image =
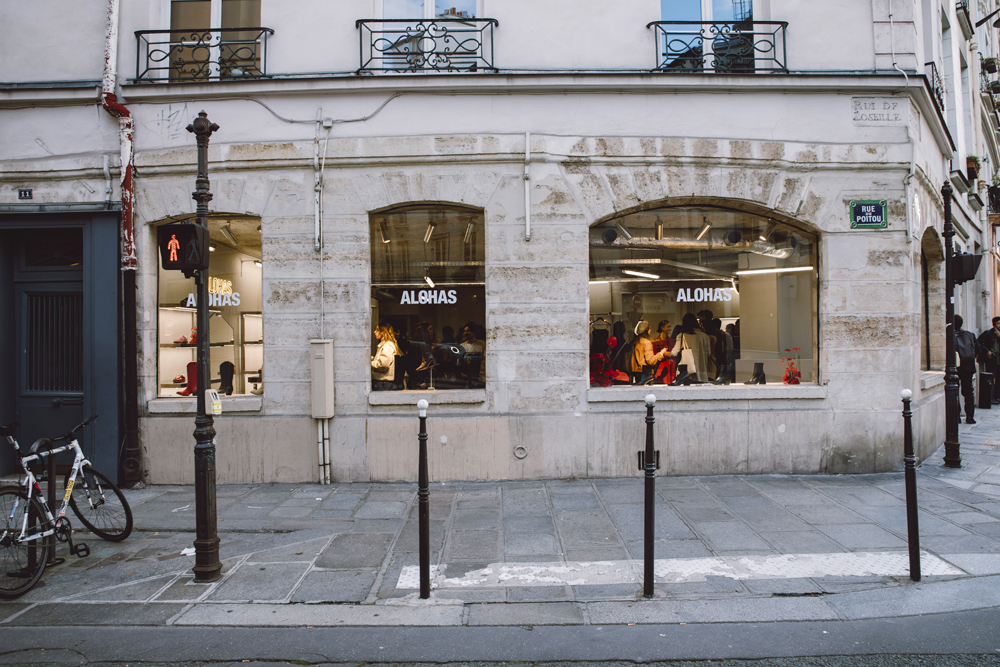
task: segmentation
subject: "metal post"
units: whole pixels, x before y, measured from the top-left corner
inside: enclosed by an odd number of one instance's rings
[[[649,598],[654,596],[654,557],[655,535],[655,475],[656,467],[653,430],[654,420],[653,411],[656,399],[652,393],[645,396],[646,414],[646,437],[644,459],[645,487],[644,540],[644,596]]]
[[[919,544],[919,534],[916,478],[915,474],[916,458],[913,445],[911,419],[911,402],[912,392],[905,388],[900,394],[903,402],[904,434],[905,490],[907,517],[910,575],[911,580],[920,581],[921,577]]]
[[[55,457],[50,453],[46,458],[48,483],[46,488],[47,492],[47,502],[49,509],[54,515],[58,515],[58,508],[56,504],[57,493],[56,486],[56,464]],[[64,559],[56,558],[56,540],[55,535],[47,537],[44,543],[49,547],[47,561],[47,567],[64,562]]]
[[[426,415],[428,404],[426,400],[422,399],[417,402],[420,423],[418,435],[419,447],[418,478],[419,534],[420,599],[426,599],[430,598],[430,560],[429,537],[429,502],[427,448]]]
[[[943,234],[945,249],[946,293],[946,360],[945,383],[946,415],[946,431],[944,463],[948,468],[961,468],[959,434],[959,395],[960,389],[958,373],[955,364],[955,354],[956,344],[954,322],[954,301],[953,238],[955,234],[951,211],[952,187],[947,180],[942,188],[944,207],[944,223]]]
[[[195,273],[197,292],[197,414],[194,435],[196,441],[195,450],[196,529],[194,579],[199,582],[216,581],[220,576],[222,565],[219,559],[219,540],[217,532],[217,517],[214,419],[206,412],[205,393],[210,386],[209,351],[209,298],[207,270],[200,270]],[[197,202],[196,223],[207,228],[208,202],[212,199],[207,171],[207,154],[210,135],[220,128],[209,120],[203,110],[187,129],[196,135],[198,151],[198,174],[193,198]]]

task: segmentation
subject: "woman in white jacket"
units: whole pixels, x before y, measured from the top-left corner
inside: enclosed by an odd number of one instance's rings
[[[399,352],[393,328],[389,323],[383,321],[378,324],[374,331],[374,335],[379,341],[376,353],[371,359],[372,375],[372,389],[376,391],[391,390],[396,388],[395,377],[395,358]]]

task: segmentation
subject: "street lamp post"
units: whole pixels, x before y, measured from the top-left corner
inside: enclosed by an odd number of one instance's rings
[[[216,475],[214,438],[216,434],[213,417],[206,410],[206,393],[210,386],[209,353],[210,352],[208,270],[202,269],[195,272],[197,296],[197,412],[194,435],[196,514],[195,565],[193,569],[196,581],[207,582],[218,580],[222,566],[219,558],[219,540],[217,531]],[[220,127],[208,120],[206,112],[201,111],[198,116],[186,129],[197,136],[198,172],[193,199],[197,202],[196,223],[207,230],[208,203],[212,198],[207,170],[207,155],[210,136]]]
[[[955,363],[956,335],[954,324],[954,299],[955,275],[953,243],[954,232],[951,209],[952,187],[947,180],[942,188],[944,207],[944,223],[943,234],[945,249],[946,295],[946,323],[946,362],[945,379],[946,423],[945,453],[944,460],[945,466],[952,468],[961,468],[959,434],[959,394],[960,390],[959,379]]]

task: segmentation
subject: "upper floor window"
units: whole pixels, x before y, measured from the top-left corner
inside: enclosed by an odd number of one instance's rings
[[[272,30],[261,28],[261,0],[172,0],[170,4],[170,30],[138,31],[136,35],[138,41],[137,80],[167,79],[171,80],[210,79],[263,76],[264,72],[266,37]]]
[[[661,20],[668,21],[703,21],[726,22],[740,22],[753,20],[753,8],[751,0],[661,0]]]
[[[383,18],[390,19],[438,18],[443,19],[468,19],[477,17],[477,0],[383,0]]]

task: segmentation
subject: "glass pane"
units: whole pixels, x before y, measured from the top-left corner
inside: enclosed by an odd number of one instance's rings
[[[680,364],[685,364],[694,382],[722,381],[743,382],[755,378],[759,369],[770,384],[792,379],[815,383],[816,335],[816,236],[798,229],[741,212],[713,209],[662,209],[630,215],[591,229],[591,352],[605,355],[611,365],[592,367],[592,383],[641,383],[651,377],[656,384],[672,382]],[[640,341],[643,328],[648,327],[647,342]],[[614,336],[617,344],[609,350],[608,337]],[[615,223],[632,234],[629,241]]]
[[[392,19],[424,18],[424,5],[423,0],[383,0],[383,18]]]
[[[373,390],[434,388],[439,389],[481,387],[485,379],[485,250],[482,212],[439,208],[410,208],[371,216],[372,260],[372,323],[385,325],[372,345]],[[395,357],[391,369],[379,363],[386,332],[390,332],[395,340]]]
[[[462,18],[475,18],[476,14],[476,0],[435,0],[435,16],[439,18],[461,19]]]
[[[701,13],[701,0],[661,0],[661,20],[666,21],[698,21],[702,20]],[[717,2],[721,0],[714,0]]]
[[[171,30],[178,29],[183,30],[192,29],[202,30],[210,28],[211,12],[211,0],[173,0],[171,4]]]
[[[734,21],[739,22],[753,20],[752,4],[752,0],[712,0],[713,21],[722,22]]]
[[[221,28],[259,27],[261,25],[260,12],[260,0],[223,0],[222,5]]]
[[[221,394],[248,394],[261,387],[260,372],[262,368],[261,287],[261,243],[257,219],[209,220],[211,241],[215,249],[210,255],[209,282],[209,312],[210,373],[213,387]],[[197,324],[196,319],[196,288],[194,279],[186,279],[181,272],[159,270],[159,396],[183,395],[193,379],[191,363],[196,361]],[[222,233],[225,227],[231,238]]]

